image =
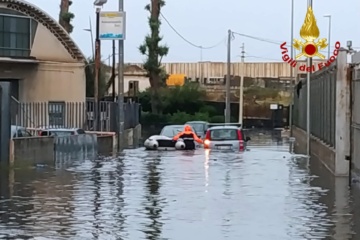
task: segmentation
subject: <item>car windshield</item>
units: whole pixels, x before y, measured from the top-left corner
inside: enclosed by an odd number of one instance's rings
[[[201,133],[205,131],[204,126],[204,124],[200,123],[189,123],[196,132]]]
[[[181,126],[177,127],[171,126],[167,126],[165,127],[164,127],[160,134],[160,135],[165,136],[171,138],[173,137],[180,132],[183,131],[183,127]]]
[[[237,129],[212,129],[210,133],[211,140],[238,140],[238,138]]]

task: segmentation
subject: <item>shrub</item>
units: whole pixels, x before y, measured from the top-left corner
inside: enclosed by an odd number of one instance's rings
[[[184,124],[185,122],[193,120],[193,118],[194,116],[189,114],[185,112],[181,112],[179,111],[175,113],[171,115],[170,115],[169,119],[169,123],[174,124]]]
[[[167,115],[161,115],[155,114],[148,112],[142,112],[141,115],[141,124],[147,124],[160,123],[158,124],[168,123],[169,121],[169,116]]]

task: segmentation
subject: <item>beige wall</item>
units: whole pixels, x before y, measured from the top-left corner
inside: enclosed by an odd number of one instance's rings
[[[79,62],[72,58],[70,54],[63,45],[46,27],[39,23],[38,22],[36,33],[34,38],[32,47],[31,52],[31,56],[36,57],[36,59],[45,61],[64,62]]]
[[[86,84],[85,73],[83,69],[84,64],[72,63],[41,62],[34,70],[30,72],[20,81],[19,88],[19,100],[23,102],[61,101],[74,102],[84,102],[86,98],[85,94]]]

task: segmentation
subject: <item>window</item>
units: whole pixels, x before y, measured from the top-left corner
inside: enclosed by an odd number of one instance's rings
[[[215,130],[211,130],[210,136],[212,140],[238,140],[238,136],[237,129],[213,129]]]
[[[49,102],[48,106],[49,120],[49,125],[52,127],[63,127],[65,124],[65,102]]]
[[[178,133],[183,131],[183,127],[174,127],[168,126],[170,127],[164,127],[160,134],[160,135],[172,138],[173,137],[178,134]]]
[[[24,129],[18,129],[16,133],[15,133],[13,137],[15,138],[30,137],[32,136],[29,132]]]
[[[82,129],[78,129],[77,132],[79,134],[86,134],[86,132]]]
[[[30,56],[31,29],[31,19],[27,17],[24,17],[12,15],[0,15],[0,56],[11,57],[26,57]]]
[[[206,126],[202,123],[190,123],[191,127],[197,132],[204,132],[205,130],[204,126],[205,127]]]
[[[24,129],[21,130],[22,137],[31,137],[32,136],[29,132]]]

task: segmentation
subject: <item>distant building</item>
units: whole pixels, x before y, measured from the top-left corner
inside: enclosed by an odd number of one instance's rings
[[[147,71],[142,68],[138,65],[126,64],[124,70],[124,92],[126,96],[129,91],[129,89],[133,88],[136,86],[132,83],[135,82],[133,81],[138,82],[137,87],[137,91],[141,92],[146,90],[146,89],[150,87],[149,77],[147,75]],[[115,92],[117,95],[118,89],[118,79],[116,76],[115,83]],[[108,90],[108,94],[111,95],[112,93],[112,84],[111,84]],[[112,76],[111,75],[111,70],[109,67],[108,73],[108,77]],[[117,68],[116,70],[116,75],[117,73]]]

